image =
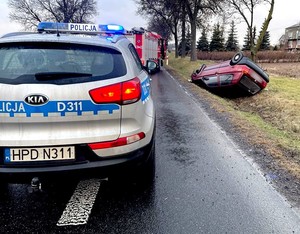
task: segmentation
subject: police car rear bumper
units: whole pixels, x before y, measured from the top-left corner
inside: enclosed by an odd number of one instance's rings
[[[154,150],[154,139],[152,139],[150,143],[146,146],[137,150],[124,155],[116,156],[110,159],[96,160],[87,160],[67,165],[61,165],[57,166],[53,165],[49,166],[45,165],[37,166],[23,166],[1,165],[0,168],[0,177],[1,181],[14,182],[16,183],[21,182],[29,182],[33,177],[37,177],[50,179],[63,178],[70,177],[71,178],[75,176],[84,178],[94,176],[106,177],[108,176],[121,174],[126,170],[135,169],[140,166],[147,162],[151,154],[152,150]]]

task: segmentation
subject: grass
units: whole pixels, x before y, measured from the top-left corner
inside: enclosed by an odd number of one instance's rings
[[[205,92],[196,86],[203,95],[210,100],[218,111],[230,113],[232,117],[232,123],[236,125],[245,136],[254,144],[264,145],[266,149],[274,158],[279,159],[279,164],[294,175],[300,178],[300,87],[300,79],[296,79],[291,77],[271,75],[269,84],[266,89],[252,97],[244,97],[232,99],[225,99],[208,92]],[[187,58],[175,58],[172,54],[169,58],[169,67],[173,69],[179,75],[183,82],[187,82],[192,72],[198,68],[204,63],[207,65],[215,63],[211,61],[198,61],[192,62]]]

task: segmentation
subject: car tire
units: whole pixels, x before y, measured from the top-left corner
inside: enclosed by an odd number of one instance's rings
[[[134,180],[138,183],[143,184],[151,184],[154,182],[155,178],[155,141],[153,141],[153,143],[149,157],[147,161],[148,162],[146,162],[138,168],[137,172],[134,176]]]
[[[146,161],[141,164],[122,170],[120,170],[118,174],[113,174],[108,177],[109,181],[113,184],[119,186],[130,185],[128,186],[136,185],[139,187],[150,187],[153,185],[155,178],[155,142],[153,138],[150,148],[149,155],[147,161]]]
[[[0,176],[1,181],[0,182],[0,199],[1,197],[1,196],[5,196],[8,192],[9,188],[7,187],[9,187],[9,183],[4,180],[3,181],[1,177]]]
[[[237,64],[241,61],[244,56],[242,52],[239,52],[235,54],[230,61],[230,65],[233,66]]]

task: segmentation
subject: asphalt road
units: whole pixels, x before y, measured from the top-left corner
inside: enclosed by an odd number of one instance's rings
[[[72,181],[54,186],[44,191],[38,192],[31,192],[27,185],[10,184],[7,190],[3,188],[0,194],[0,233],[158,233],[300,233],[300,216],[297,210],[291,207],[280,194],[278,194],[253,165],[246,155],[242,152],[218,125],[210,119],[198,102],[171,77],[164,71],[152,77],[153,95],[157,110],[156,167],[156,180],[152,187],[140,187],[135,184],[117,183],[98,179],[98,178],[80,181]]]

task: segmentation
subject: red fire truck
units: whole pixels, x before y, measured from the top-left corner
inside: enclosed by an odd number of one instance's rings
[[[160,67],[163,66],[163,60],[165,59],[166,55],[166,41],[158,34],[157,33],[148,31],[142,28],[138,28],[136,27],[126,33],[126,37],[134,44],[138,54],[144,66],[145,64],[146,66],[147,61],[155,61],[158,66],[158,70],[160,70]]]

